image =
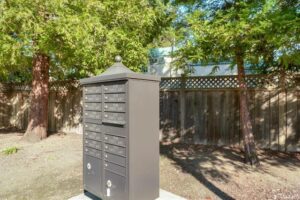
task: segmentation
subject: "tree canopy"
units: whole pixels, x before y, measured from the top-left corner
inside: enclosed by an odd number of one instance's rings
[[[202,61],[217,61],[221,59],[230,60],[235,64],[235,57],[237,53],[241,55],[245,61],[247,63],[264,73],[270,71],[270,68],[299,69],[300,63],[300,42],[299,38],[300,28],[300,8],[299,1],[269,0],[257,1],[259,0],[230,0],[226,1],[206,0],[204,1],[189,1],[188,7],[179,29],[185,36],[177,43],[181,50],[175,55],[179,58],[177,64],[184,68],[188,62]],[[181,5],[187,5],[181,1],[176,2]]]
[[[232,62],[232,66],[237,65],[237,79],[239,87],[240,119],[241,128],[243,136],[245,155],[245,161],[251,163],[251,165],[258,165],[259,161],[257,156],[254,137],[250,115],[247,96],[247,87],[245,73],[245,65],[247,64],[254,67],[262,73],[268,73],[279,69],[282,73],[291,68],[299,69],[300,63],[299,31],[300,25],[299,20],[300,10],[298,1],[286,0],[211,0],[196,1],[189,0],[187,5],[185,1],[178,0],[173,3],[179,7],[179,9],[184,10],[184,17],[181,17],[180,22],[176,24],[180,40],[176,42],[179,49],[175,55],[177,67],[184,69],[185,73],[190,73],[189,62],[208,62],[213,61],[228,60]]]
[[[38,52],[50,56],[50,75],[51,79],[79,78],[84,76],[97,74],[101,72],[112,63],[115,55],[120,54],[123,58],[124,63],[133,70],[138,71],[147,63],[148,48],[154,38],[158,36],[161,32],[163,27],[169,23],[168,13],[164,4],[157,0],[123,0],[117,1],[107,0],[103,1],[91,0],[54,0],[50,1],[44,0],[0,0],[0,80],[5,81],[13,80],[22,81],[29,81],[31,78],[31,72],[33,56]]]

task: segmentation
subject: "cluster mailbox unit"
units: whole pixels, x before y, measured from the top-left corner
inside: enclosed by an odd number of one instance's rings
[[[83,181],[85,193],[91,194],[96,197],[105,200],[155,200],[159,195],[159,86],[160,77],[134,73],[123,65],[121,61],[121,57],[117,56],[115,64],[99,76],[83,79],[80,82],[83,87],[83,125],[84,129],[83,146]]]

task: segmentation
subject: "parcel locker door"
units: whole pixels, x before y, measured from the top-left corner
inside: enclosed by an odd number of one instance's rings
[[[126,182],[125,177],[112,172],[107,170],[105,170],[105,178],[104,182],[105,186],[104,196],[107,197],[104,199],[113,200],[119,200],[121,199],[126,200],[125,188],[125,184]]]
[[[84,170],[84,188],[88,191],[98,196],[100,196],[102,195],[101,186],[101,182],[102,164],[102,160],[99,159],[95,157],[90,156],[85,154]]]

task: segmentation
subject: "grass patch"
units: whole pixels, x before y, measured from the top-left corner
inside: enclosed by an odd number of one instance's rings
[[[9,155],[17,153],[20,149],[14,146],[10,147],[8,147],[2,150],[2,153],[6,155]]]

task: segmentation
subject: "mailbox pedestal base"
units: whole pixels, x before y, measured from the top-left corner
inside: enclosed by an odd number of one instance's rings
[[[178,196],[174,194],[161,189],[160,190],[160,197],[157,199],[155,200],[186,200],[185,198]],[[90,197],[84,194],[79,194],[81,195],[75,196],[69,199],[70,200],[95,200],[98,199],[96,200],[100,199],[94,198],[91,196]]]

